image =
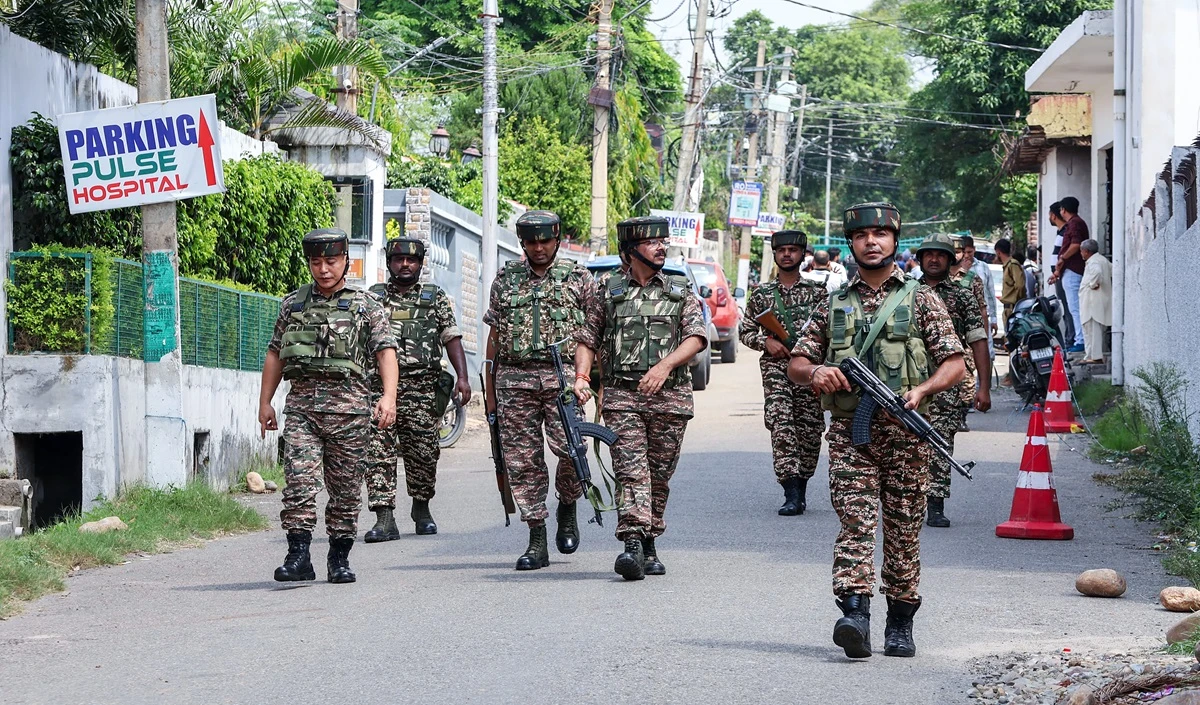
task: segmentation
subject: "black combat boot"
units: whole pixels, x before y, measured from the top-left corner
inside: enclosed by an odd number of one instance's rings
[[[888,606],[885,630],[885,643],[884,656],[911,657],[916,655],[916,650],[912,635],[913,617],[919,608],[921,604],[901,601],[887,597]]]
[[[808,478],[797,478],[797,498],[798,514],[803,514],[806,510],[806,493]]]
[[[415,524],[415,533],[418,535],[432,535],[437,533],[437,526],[433,518],[429,509],[429,500],[414,499],[410,515]]]
[[[315,580],[315,571],[312,565],[310,557],[311,531],[295,530],[287,532],[288,551],[283,564],[274,571],[274,580],[282,582]]]
[[[617,558],[613,569],[627,581],[643,580],[646,574],[645,565],[645,555],[643,551],[642,540],[633,536],[624,540],[624,551]]]
[[[350,570],[348,556],[355,540],[349,536],[344,538],[329,538],[329,550],[327,562],[328,582],[333,583],[352,583],[356,581],[356,575]]]
[[[844,616],[836,622],[833,637],[835,644],[843,648],[849,658],[866,658],[872,656],[870,640],[870,595],[858,594],[836,601]]]
[[[786,479],[781,483],[783,487],[785,496],[785,501],[778,511],[779,516],[793,516],[798,515],[801,511],[798,504],[799,478],[793,477]]]
[[[375,511],[378,520],[373,527],[365,533],[363,539],[365,543],[389,541],[398,539],[400,535],[394,516],[394,509],[389,507],[381,507]]]
[[[518,558],[516,565],[517,571],[534,570],[549,566],[546,526],[543,524],[529,527],[529,544],[524,554]]]
[[[928,505],[927,509],[928,513],[927,525],[931,527],[942,528],[946,528],[950,527],[950,522],[944,513],[944,498],[928,497],[927,501]]]
[[[666,575],[666,570],[665,565],[658,559],[656,551],[654,538],[647,538],[642,540],[642,544],[644,555],[644,571],[646,575]]]
[[[558,551],[563,554],[571,554],[577,550],[579,543],[579,532],[576,513],[576,502],[559,502],[556,512],[558,526],[556,537],[556,546]]]

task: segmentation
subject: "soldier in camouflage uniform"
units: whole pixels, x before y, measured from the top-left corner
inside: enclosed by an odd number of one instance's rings
[[[819,400],[809,388],[796,385],[786,377],[791,348],[815,306],[828,297],[824,285],[802,277],[798,271],[807,245],[807,236],[799,231],[783,229],[770,237],[777,270],[776,278],[760,286],[750,295],[740,327],[740,341],[752,349],[764,352],[759,362],[764,392],[764,418],[771,435],[775,474],[784,491],[784,504],[777,510],[780,516],[802,515],[806,508],[806,483],[815,473],[825,426]],[[782,340],[767,331],[755,318],[770,310],[787,331],[787,340]]]
[[[955,257],[954,242],[949,235],[934,235],[921,244],[916,253],[922,272],[921,283],[931,288],[944,303],[952,319],[956,335],[965,350],[970,350],[972,354],[964,356],[964,361],[973,360],[959,384],[934,396],[929,409],[929,422],[948,442],[952,453],[955,435],[965,421],[966,411],[972,404],[981,411],[990,410],[990,362],[987,349],[986,325],[977,300],[970,290],[951,280],[949,272]],[[945,528],[951,525],[944,512],[945,500],[950,497],[951,471],[950,464],[936,454],[932,458],[927,524],[932,527]],[[979,378],[985,382],[976,389],[974,374],[977,364],[982,373]],[[971,277],[978,284],[978,278]]]
[[[425,252],[425,244],[418,239],[396,238],[387,243],[386,252],[390,278],[386,284],[375,284],[370,290],[382,300],[398,345],[399,385],[396,423],[390,428],[374,430],[368,456],[366,478],[369,508],[377,514],[377,523],[363,536],[366,543],[394,540],[400,536],[394,517],[398,456],[403,456],[407,491],[413,502],[410,515],[418,535],[436,534],[437,526],[430,512],[429,503],[435,492],[436,470],[440,452],[436,427],[451,393],[459,396],[463,404],[470,400],[471,390],[467,377],[465,354],[449,296],[437,285],[419,283]],[[441,367],[443,345],[455,371],[456,383]],[[378,373],[372,375],[372,395],[376,397],[383,391]]]
[[[556,258],[560,241],[560,219],[549,211],[529,211],[520,217],[515,226],[527,258],[507,263],[498,274],[490,291],[490,306],[483,320],[491,327],[487,344],[488,386],[485,403],[489,412],[496,409],[513,498],[529,528],[529,545],[516,564],[516,570],[534,570],[549,566],[546,529],[549,472],[544,457],[543,431],[558,462],[555,475],[555,488],[558,496],[556,546],[560,553],[573,554],[580,544],[575,505],[582,492],[565,446],[565,435],[555,406],[560,383],[547,346],[567,339],[562,356],[574,355],[572,336],[583,321],[583,312],[596,297],[595,282],[586,269],[570,260]]]
[[[328,580],[337,584],[356,581],[347,561],[357,530],[362,475],[372,418],[381,429],[395,422],[397,370],[395,345],[384,310],[374,296],[346,285],[349,239],[345,232],[335,228],[310,231],[302,242],[313,281],[284,298],[264,362],[259,413],[261,433],[279,428],[271,400],[282,379],[291,381],[285,405],[283,508],[279,516],[289,544],[287,556],[274,575],[276,581],[315,580],[309,552],[316,519],[316,497],[323,484],[330,496],[324,516],[329,539]],[[371,356],[381,371],[381,394],[372,411],[367,376]]]
[[[934,292],[906,276],[894,263],[900,231],[900,212],[888,203],[860,204],[844,211],[844,231],[860,271],[848,283],[816,308],[795,347],[788,374],[795,383],[811,385],[833,417],[826,438],[829,443],[831,500],[842,524],[834,550],[833,589],[843,616],[835,625],[834,640],[850,658],[870,657],[870,600],[874,584],[875,534],[882,504],[884,546],[881,590],[888,602],[884,655],[915,656],[912,634],[913,617],[919,606],[919,540],[929,483],[930,451],[898,424],[881,415],[875,416],[870,444],[857,447],[851,444],[851,420],[860,399],[837,366],[844,358],[858,357],[907,402],[907,407],[925,412],[930,398],[960,382],[963,376],[962,348],[944,305]]]
[[[624,551],[618,555],[613,569],[628,581],[666,573],[665,565],[659,560],[654,541],[666,531],[664,517],[669,491],[669,482],[677,466],[685,429],[693,413],[692,386],[687,363],[708,344],[701,305],[685,276],[663,274],[670,225],[664,217],[632,218],[618,224],[618,243],[627,265],[600,278],[600,299],[587,312],[587,321],[578,333],[575,360],[575,391],[582,404],[591,397],[590,376],[596,351],[602,351],[604,396],[601,411],[606,425],[619,436],[610,450],[619,491],[616,537],[624,543]]]

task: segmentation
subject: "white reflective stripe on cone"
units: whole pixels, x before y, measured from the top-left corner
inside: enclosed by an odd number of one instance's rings
[[[1045,402],[1070,402],[1072,399],[1072,394],[1070,390],[1065,390],[1067,391],[1057,392],[1051,391],[1047,393]]]
[[[1017,489],[1048,490],[1054,489],[1050,473],[1046,472],[1036,472],[1020,471],[1017,485]]]
[[[1033,437],[1031,436],[1027,436],[1026,443],[1030,445],[1037,446],[1043,446],[1047,445],[1047,441],[1046,437],[1042,436]]]

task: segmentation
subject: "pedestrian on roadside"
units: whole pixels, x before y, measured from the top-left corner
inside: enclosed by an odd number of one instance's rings
[[[987,335],[981,309],[974,293],[950,280],[950,269],[956,257],[953,239],[949,235],[939,234],[926,239],[917,250],[923,274],[919,281],[933,290],[944,304],[951,318],[954,330],[964,350],[965,373],[959,384],[935,395],[929,406],[929,421],[948,443],[952,454],[956,434],[964,426],[968,407],[987,412],[991,408],[990,391],[991,377]],[[951,523],[945,515],[945,502],[950,496],[952,471],[949,463],[937,455],[932,454],[927,526],[947,529]],[[977,382],[976,369],[982,371]]]
[[[1056,276],[1057,266],[1063,243],[1063,235],[1066,221],[1063,217],[1061,209],[1061,202],[1053,202],[1049,208],[1049,221],[1057,229],[1055,241],[1051,254],[1047,261],[1049,272],[1046,282],[1055,287],[1055,293],[1062,309],[1061,323],[1064,335],[1063,339],[1068,342],[1068,347],[1073,343],[1075,336],[1074,319],[1069,308],[1069,304],[1061,278]]]
[[[1016,303],[1025,298],[1026,288],[1026,278],[1024,270],[1012,255],[1012,244],[1007,238],[1001,238],[994,245],[996,256],[1002,268],[1002,287],[1000,300],[1003,305],[1003,319],[1007,328]]]
[[[1026,279],[1026,294],[1025,298],[1035,298],[1041,295],[1041,274],[1038,262],[1038,250],[1036,246],[1029,245],[1026,249],[1026,259],[1022,266],[1025,271]]]
[[[1061,214],[1064,219],[1062,249],[1055,268],[1054,280],[1061,280],[1074,326],[1074,337],[1066,352],[1071,353],[1081,353],[1085,351],[1083,329],[1079,298],[1081,282],[1085,266],[1080,249],[1083,242],[1089,238],[1088,226],[1078,214],[1079,202],[1077,198],[1069,196],[1060,201]]]
[[[558,497],[556,547],[563,554],[575,553],[580,541],[577,519],[577,501],[583,493],[565,444],[565,433],[558,415],[556,400],[560,391],[558,371],[554,368],[548,345],[566,340],[563,358],[574,354],[572,338],[584,321],[584,311],[595,303],[596,285],[587,269],[570,260],[557,257],[561,239],[559,215],[548,211],[528,211],[517,219],[516,228],[526,259],[510,261],[499,272],[490,291],[490,304],[483,320],[491,327],[487,343],[485,406],[488,413],[496,411],[513,499],[529,529],[529,546],[516,562],[516,571],[543,569],[549,565],[546,525],[549,472],[543,453],[546,442],[558,460],[554,484]]]
[[[1111,324],[1112,279],[1111,264],[1104,255],[1099,254],[1099,243],[1092,238],[1084,241],[1080,247],[1085,263],[1085,269],[1080,288],[1080,306],[1085,336],[1085,352],[1083,364],[1103,364],[1103,338],[1105,328]]]
[[[973,237],[969,235],[960,236],[962,249],[959,270],[965,273],[970,272],[981,281],[984,294],[985,315],[986,329],[989,333],[989,340],[994,337],[998,329],[998,321],[994,282],[991,271],[987,263],[975,258],[976,250]]]
[[[396,342],[388,326],[387,315],[375,296],[345,284],[350,265],[348,235],[338,228],[313,230],[303,237],[302,248],[314,281],[285,296],[267,350],[262,373],[258,416],[262,435],[279,427],[271,399],[283,378],[291,382],[285,403],[283,507],[279,516],[288,541],[287,557],[273,575],[278,582],[316,579],[309,552],[316,521],[316,497],[323,485],[329,494],[324,520],[329,540],[326,576],[331,583],[356,582],[347,560],[356,536],[364,469],[373,418],[378,429],[388,428],[395,422],[397,377]],[[379,373],[381,390],[372,410],[368,374],[372,355]]]
[[[843,275],[848,281],[857,271],[857,265],[854,261],[843,262],[840,248],[835,246],[828,249],[830,257],[830,269],[834,272]]]
[[[465,355],[449,295],[437,285],[419,282],[426,252],[424,243],[416,238],[395,238],[384,247],[390,276],[388,282],[374,285],[369,290],[381,300],[398,345],[399,376],[396,423],[386,429],[373,429],[367,464],[368,508],[377,515],[377,523],[363,535],[366,543],[395,540],[401,536],[395,520],[398,457],[403,456],[407,494],[413,499],[410,514],[417,535],[436,535],[438,529],[428,506],[435,493],[437,465],[441,454],[436,425],[452,396],[457,396],[465,406],[471,395]],[[441,370],[443,347],[455,371],[454,379]],[[382,393],[378,372],[372,375],[372,396]]]
[[[818,250],[814,255],[812,269],[808,272],[803,274],[804,278],[817,283],[824,287],[827,291],[832,292],[847,282],[845,275],[832,270],[828,252],[824,250]]]
[[[798,257],[807,243],[806,233],[794,230],[783,230],[772,235],[771,242],[777,273],[775,279],[760,286],[750,296],[740,326],[740,340],[746,347],[763,352],[759,362],[764,394],[764,422],[770,433],[775,477],[784,490],[784,502],[777,512],[782,516],[802,515],[806,508],[807,483],[815,473],[825,426],[820,401],[809,388],[793,384],[786,375],[792,345],[798,340],[800,331],[818,303],[828,298],[827,280],[834,274],[828,270],[828,253],[822,249],[815,252],[814,272],[802,275],[798,271]],[[783,326],[788,337],[782,339],[766,330],[755,318],[770,310]]]
[[[851,441],[851,420],[860,400],[837,365],[849,356],[876,361],[877,370],[906,400],[906,407],[926,412],[931,397],[960,383],[965,373],[962,347],[944,304],[932,290],[905,276],[895,263],[901,225],[900,212],[889,203],[870,203],[853,206],[844,212],[844,232],[860,270],[847,286],[816,307],[793,351],[788,376],[796,384],[811,385],[833,417],[825,439],[829,442],[831,500],[842,525],[834,548],[833,587],[842,616],[834,627],[834,641],[851,658],[870,657],[870,602],[875,582],[875,535],[882,503],[884,545],[881,591],[888,600],[884,655],[912,657],[916,652],[912,634],[913,618],[921,603],[918,587],[920,575],[919,535],[925,515],[930,473],[930,450],[902,427],[876,415],[869,444],[855,447]],[[866,323],[876,317],[886,322],[881,328]],[[888,367],[890,360],[902,361],[899,371]]]
[[[627,219],[617,224],[618,247],[627,257],[628,266],[604,275],[599,282],[599,301],[588,309],[586,324],[578,330],[575,357],[575,392],[581,404],[591,399],[590,375],[597,351],[602,351],[604,395],[600,410],[606,425],[619,436],[610,449],[618,488],[616,537],[624,543],[613,569],[626,580],[641,580],[647,575],[663,575],[667,571],[656,550],[655,540],[665,532],[665,514],[671,478],[676,469],[687,424],[694,414],[689,360],[709,345],[700,300],[693,294],[687,277],[662,274],[670,232],[668,219],[653,216]]]

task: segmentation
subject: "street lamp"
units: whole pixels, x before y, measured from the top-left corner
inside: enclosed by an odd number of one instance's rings
[[[478,160],[483,156],[478,148],[478,142],[472,142],[471,146],[463,150],[461,159],[461,163],[465,165]]]
[[[431,134],[429,145],[429,150],[440,159],[444,159],[448,156],[450,149],[450,136],[442,123]]]

